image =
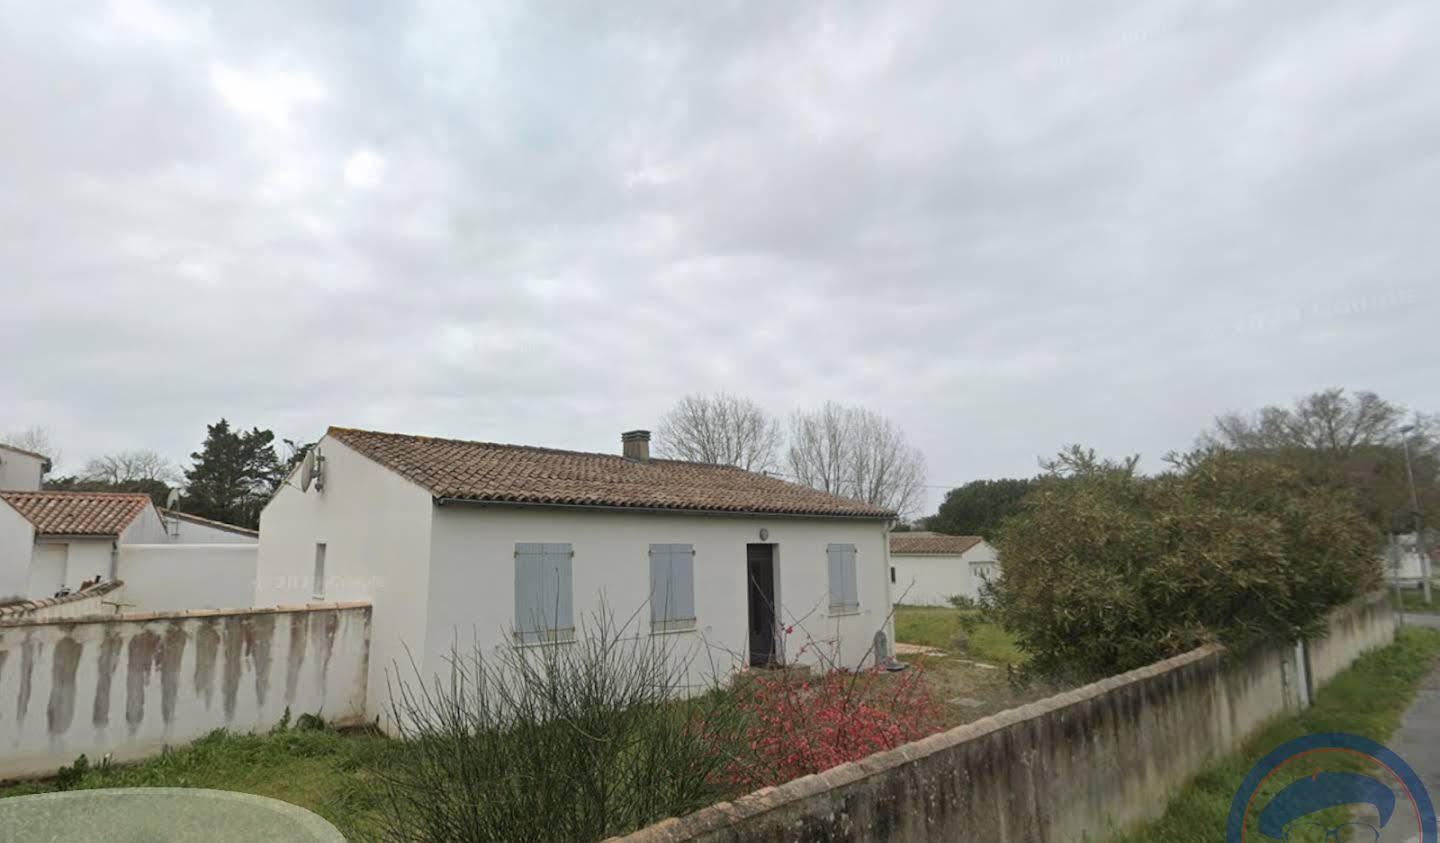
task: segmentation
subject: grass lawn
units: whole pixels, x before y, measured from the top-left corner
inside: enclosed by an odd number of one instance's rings
[[[1112,839],[1112,843],[1211,843],[1224,837],[1230,804],[1244,777],[1258,760],[1281,743],[1309,734],[1323,732],[1349,732],[1384,743],[1398,726],[1406,708],[1440,652],[1440,632],[1409,627],[1402,631],[1396,644],[1365,655],[1317,693],[1315,704],[1303,713],[1275,721],[1247,743],[1242,751],[1199,776],[1183,794],[1171,801],[1163,817],[1132,832]]]
[[[1401,590],[1402,605],[1405,612],[1420,613],[1440,613],[1440,587],[1432,587],[1432,603],[1428,605],[1423,602],[1423,591],[1418,588],[1407,588]]]
[[[895,611],[895,633],[897,642],[923,645],[962,654],[977,660],[999,665],[1024,663],[1029,657],[1016,645],[1013,637],[998,625],[978,620],[980,613],[975,610],[961,610],[949,607],[930,607],[898,606]],[[962,629],[961,619],[965,617],[976,619],[974,626],[968,631]]]
[[[959,725],[1047,695],[1057,689],[1041,687],[1018,689],[1011,686],[1007,665],[1021,665],[1029,658],[1016,644],[1012,636],[995,624],[979,621],[980,612],[946,607],[898,606],[895,611],[896,642],[927,646],[943,651],[943,655],[901,656],[904,661],[923,664],[933,693],[945,706],[946,726]],[[967,629],[961,626],[962,617],[974,620]]]
[[[382,761],[391,741],[368,731],[339,732],[291,730],[269,734],[239,735],[218,731],[193,743],[144,761],[102,769],[92,766],[70,789],[137,787],[193,787],[237,791],[275,798],[307,808],[334,823],[349,840],[370,838],[371,823],[382,806],[383,794],[374,784],[372,771]],[[59,790],[56,778],[15,783],[0,788],[0,798]]]

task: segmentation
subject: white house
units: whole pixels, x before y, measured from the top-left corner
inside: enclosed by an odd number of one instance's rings
[[[161,508],[159,512],[166,525],[170,541],[183,544],[257,544],[259,540],[259,532],[257,531],[170,509]]]
[[[85,580],[125,581],[125,604],[133,610],[146,611],[249,607],[253,598],[257,554],[257,533],[238,527],[171,511],[162,516],[146,494],[66,491],[0,491],[0,598],[45,599],[64,591],[76,591]]]
[[[877,631],[886,627],[890,608],[887,534],[893,512],[732,467],[651,459],[645,430],[623,434],[623,454],[612,455],[333,428],[315,446],[306,464],[276,493],[263,512],[255,605],[364,600],[374,604],[369,699],[379,709],[388,697],[386,679],[396,665],[409,677],[411,658],[423,676],[444,675],[451,646],[563,643],[605,607],[619,622],[637,616],[643,632],[716,660],[724,672],[750,665],[811,662],[832,651],[848,666],[865,661]]]
[[[980,536],[957,536],[928,532],[891,533],[889,544],[891,558],[890,585],[893,602],[911,605],[947,605],[950,596],[961,595],[974,599],[979,597],[983,581],[999,574],[998,551]]]
[[[42,455],[0,443],[0,490],[23,491],[38,491],[41,487],[43,475],[52,469],[50,459]]]
[[[1398,578],[1404,584],[1418,584],[1422,582],[1425,570],[1424,561],[1419,545],[1417,532],[1391,536],[1383,557],[1383,571],[1387,580]],[[1440,549],[1431,531],[1427,530],[1427,546],[1431,553],[1432,560],[1440,555]],[[1433,578],[1436,565],[1433,561],[1429,568]]]
[[[166,529],[149,496],[141,493],[0,491],[0,597],[48,598],[63,590],[76,591],[82,582],[99,576],[103,581],[116,579],[118,548],[122,543],[165,542]]]

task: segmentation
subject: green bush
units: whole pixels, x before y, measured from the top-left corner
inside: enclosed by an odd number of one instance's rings
[[[1077,448],[1062,456],[998,534],[1002,573],[987,591],[999,619],[1031,656],[1030,669],[1066,679],[1092,678],[1132,669],[1179,653],[1206,641],[1219,641],[1239,651],[1266,640],[1289,640],[1316,635],[1328,611],[1379,584],[1378,537],[1344,492],[1307,485],[1294,472],[1263,460],[1222,452],[1201,452],[1176,460],[1174,470],[1153,478],[1137,475],[1134,462],[1101,461]]]

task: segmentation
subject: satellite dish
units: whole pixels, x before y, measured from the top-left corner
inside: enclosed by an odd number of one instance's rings
[[[301,466],[300,477],[300,486],[303,492],[308,491],[312,483],[315,472],[315,463],[314,450],[312,447],[306,454]]]
[[[180,497],[180,489],[170,489],[167,496],[166,508],[173,510],[178,504]]]

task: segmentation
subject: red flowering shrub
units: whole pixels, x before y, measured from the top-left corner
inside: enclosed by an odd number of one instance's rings
[[[739,745],[721,774],[725,785],[747,791],[778,784],[868,756],[932,734],[941,728],[940,710],[923,679],[923,670],[917,665],[903,674],[830,672],[817,679],[797,679],[780,674],[757,674],[751,678],[737,707],[746,720],[739,737]]]

